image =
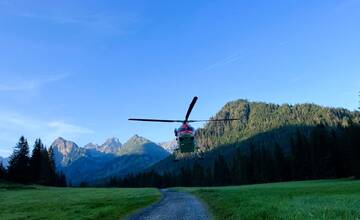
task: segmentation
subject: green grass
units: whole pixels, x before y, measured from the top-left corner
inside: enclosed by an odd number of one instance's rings
[[[157,189],[145,188],[140,189],[98,188],[61,188],[34,186],[28,186],[0,183],[0,220],[15,219],[60,219],[75,219],[79,220],[84,219],[121,219],[138,209],[146,206],[156,201],[160,198],[160,194]]]
[[[348,180],[321,180],[317,181],[307,181],[267,184],[224,187],[194,188],[180,188],[180,190],[191,192],[200,198],[207,204],[214,219],[360,219],[360,181]]]

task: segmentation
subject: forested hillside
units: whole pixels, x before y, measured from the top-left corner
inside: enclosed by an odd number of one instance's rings
[[[210,122],[196,132],[198,145],[205,152],[202,161],[194,157],[186,157],[178,161],[168,158],[156,164],[146,173],[135,176],[131,176],[118,182],[112,180],[113,184],[128,186],[134,185],[143,186],[172,186],[221,185],[269,182],[289,180],[301,180],[325,178],[337,178],[353,176],[360,177],[360,128],[359,123],[360,115],[359,111],[351,111],[339,108],[328,108],[312,104],[286,105],[279,105],[239,100],[226,104],[213,118],[239,118],[239,121],[217,122]]]
[[[285,104],[281,105],[271,104],[260,102],[250,102],[246,100],[237,100],[226,104],[214,117],[215,119],[220,118],[237,118],[242,119],[237,121],[226,121],[210,122],[205,125],[204,128],[198,129],[196,137],[198,145],[205,150],[210,150],[218,147],[222,145],[233,144],[235,145],[246,139],[253,138],[252,141],[257,141],[253,139],[256,135],[259,140],[268,143],[269,139],[275,139],[283,147],[289,143],[289,136],[293,135],[297,129],[308,130],[305,132],[309,133],[308,128],[321,124],[327,127],[346,127],[353,123],[359,123],[360,119],[360,113],[341,108],[333,108],[323,107],[313,104],[305,104],[291,105]],[[269,133],[270,137],[262,134]]]

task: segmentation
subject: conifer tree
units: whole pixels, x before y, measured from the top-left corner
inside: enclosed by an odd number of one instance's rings
[[[55,176],[57,176],[55,185],[59,187],[66,187],[67,185],[66,177],[64,173],[62,171]]]
[[[286,176],[285,171],[286,166],[285,157],[282,149],[278,143],[275,143],[274,152],[275,161],[276,165],[276,169],[274,173],[275,174],[275,178],[277,181],[281,181],[287,178],[284,177]]]
[[[13,181],[21,183],[25,183],[29,181],[30,180],[29,169],[29,148],[27,140],[22,136],[21,136],[18,143],[17,144],[14,149],[13,153],[10,158],[8,170],[8,176],[11,181]]]
[[[243,184],[247,182],[247,158],[242,154],[241,150],[237,150],[237,152],[233,160],[231,167],[231,172],[232,184],[238,185]]]
[[[195,163],[192,170],[192,186],[203,186],[204,184],[204,170],[202,166],[198,163]]]
[[[64,173],[62,173],[62,172],[58,174],[56,170],[55,160],[54,151],[52,147],[50,147],[48,151],[48,164],[50,179],[51,184],[54,185],[57,181],[57,179],[60,179],[61,181],[60,185],[62,185],[63,187],[64,183],[63,183],[65,180],[65,185],[66,185],[66,181]],[[64,180],[62,180],[63,178]]]
[[[214,181],[215,185],[226,185],[230,184],[230,171],[228,166],[227,163],[222,155],[219,155],[217,159],[214,164]]]
[[[247,162],[247,174],[248,174],[247,178],[249,182],[250,183],[256,183],[258,179],[258,163],[257,165],[258,160],[259,160],[257,147],[252,143],[250,143],[249,150],[249,154]]]
[[[5,179],[6,174],[6,170],[2,163],[0,161],[0,179]]]
[[[210,167],[209,167],[207,168],[206,168],[205,172],[205,176],[204,180],[205,179],[204,181],[206,186],[210,186],[214,185],[213,177],[213,173]]]
[[[41,174],[41,184],[46,185],[54,185],[56,181],[56,176],[51,166],[50,157],[49,159],[49,154],[46,148],[44,147],[42,150],[41,156],[42,160],[41,165],[42,163]]]
[[[353,176],[354,176],[359,179],[360,179],[360,125],[356,124],[355,126],[355,124],[348,128],[348,133],[350,145],[350,151],[351,153],[350,158],[351,162],[350,164]]]
[[[41,182],[40,179],[42,170],[43,166],[42,152],[44,147],[40,139],[36,139],[32,153],[30,161],[30,167],[31,181],[35,183],[37,183]]]

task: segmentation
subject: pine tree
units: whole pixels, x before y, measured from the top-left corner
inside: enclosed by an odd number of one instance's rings
[[[61,172],[57,174],[56,184],[55,185],[59,187],[66,187],[67,185],[66,177],[64,173],[61,171]]]
[[[36,139],[32,153],[32,155],[30,161],[30,167],[31,181],[35,183],[37,183],[41,182],[40,180],[41,170],[43,165],[42,163],[43,161],[42,156],[42,152],[44,147],[40,139]]]
[[[286,179],[285,168],[286,168],[285,157],[282,149],[278,143],[275,143],[274,152],[276,167],[276,169],[274,173],[275,175],[275,180],[277,181],[281,181],[285,179]]]
[[[51,147],[50,146],[48,153],[48,163],[50,179],[50,184],[53,185],[57,182],[57,179],[61,179],[60,184],[62,186],[64,185],[63,181],[65,181],[65,187],[66,185],[66,181],[64,173],[62,173],[62,172],[58,174],[56,171],[56,166],[55,162],[54,149]],[[63,179],[65,180],[62,180]]]
[[[291,141],[292,157],[293,161],[294,179],[297,180],[302,180],[309,179],[313,177],[312,171],[312,165],[311,160],[312,150],[309,143],[308,142],[307,138],[299,131],[301,130],[297,130],[296,135],[296,137],[295,142],[292,138]]]
[[[18,143],[17,144],[14,149],[13,153],[10,158],[8,170],[8,176],[11,181],[22,183],[26,183],[30,180],[29,169],[29,148],[27,140],[22,136],[21,136]]]
[[[256,159],[257,161],[256,152],[256,146],[252,143],[250,143],[249,150],[249,155],[247,159],[247,179],[249,182],[250,183],[255,183],[257,179],[256,170],[257,172],[256,165]]]
[[[2,163],[0,161],[0,179],[5,179],[6,175],[6,170]]]
[[[358,179],[360,179],[360,125],[353,125],[348,128],[349,143],[350,145],[350,151],[351,153],[350,158],[351,162],[350,163],[352,175],[356,177]]]
[[[191,170],[187,167],[182,167],[180,170],[180,185],[183,186],[191,186],[191,180],[192,182],[191,174]]]
[[[231,181],[232,184],[237,185],[243,184],[247,182],[247,158],[242,154],[241,150],[237,150],[237,152],[234,158],[231,166],[231,172],[230,170],[232,180]]]
[[[228,166],[227,163],[222,155],[219,155],[217,159],[215,160],[214,165],[214,181],[215,185],[229,185],[231,181],[230,180],[230,171]]]
[[[41,174],[41,184],[52,186],[55,185],[56,181],[56,174],[54,170],[50,161],[50,156],[46,148],[44,147],[42,150],[42,160],[41,165],[42,163]]]
[[[195,163],[192,170],[192,186],[203,186],[204,184],[204,170],[202,166],[198,163]]]
[[[207,169],[206,167],[204,181],[206,183],[203,183],[207,186],[211,186],[214,185],[213,177],[213,173],[210,167],[208,167]]]

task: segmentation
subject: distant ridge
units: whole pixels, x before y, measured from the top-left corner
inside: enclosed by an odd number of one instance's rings
[[[174,140],[159,143],[160,147],[161,146],[170,153],[173,153],[174,151],[177,147],[177,143],[176,139],[172,139]]]
[[[150,155],[156,158],[161,158],[165,157],[170,154],[164,149],[160,146],[143,137],[136,135],[135,135],[129,139],[118,152],[118,155],[133,155],[137,154],[139,155],[143,154]]]
[[[58,169],[62,170],[66,175],[68,180],[73,184],[77,185],[83,181],[94,184],[100,181],[105,181],[113,176],[124,176],[131,172],[132,173],[140,172],[145,169],[168,156],[170,154],[160,146],[141,136],[135,135],[128,140],[123,146],[117,137],[109,138],[101,145],[90,143],[81,148],[73,142],[60,137],[55,140],[54,141],[51,146],[54,150],[56,164]]]
[[[84,146],[85,149],[94,150],[98,152],[115,154],[118,152],[122,145],[118,138],[114,137],[110,138],[108,138],[102,145],[98,145],[93,143],[89,143]]]

